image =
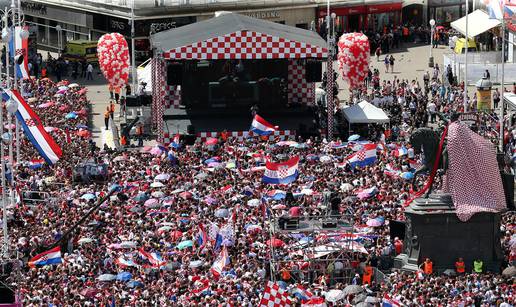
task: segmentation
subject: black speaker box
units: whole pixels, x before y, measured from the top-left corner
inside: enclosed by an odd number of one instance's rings
[[[142,106],[150,106],[152,103],[152,95],[142,95],[138,97],[140,102]]]
[[[191,135],[195,135],[196,133],[194,125],[188,125],[187,128],[187,134]]]
[[[185,145],[194,145],[196,140],[196,135],[188,134],[186,135],[181,135],[181,139]]]
[[[307,82],[321,82],[322,78],[322,63],[318,61],[307,61],[306,63],[305,70],[306,68],[305,74],[305,78]]]
[[[126,106],[131,107],[135,106],[139,106],[139,104],[137,96],[133,95],[128,95],[126,98]]]
[[[167,67],[167,85],[180,85],[182,84],[183,76],[183,65],[179,63],[172,63],[174,64],[169,64]]]

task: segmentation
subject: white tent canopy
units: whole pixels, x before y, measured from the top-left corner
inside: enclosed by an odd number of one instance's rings
[[[138,76],[138,86],[140,89],[140,84],[143,82],[147,83],[146,84],[145,90],[148,94],[152,93],[152,69],[151,60],[149,60],[144,63],[138,67],[137,78]],[[138,92],[140,92],[139,89]]]
[[[488,14],[481,10],[476,10],[468,15],[468,37],[472,38],[489,30],[500,25],[500,21],[496,19],[491,19]],[[466,17],[463,17],[451,23],[451,27],[459,32],[466,37]]]
[[[381,109],[364,100],[356,105],[351,106],[343,109],[344,115],[350,124],[363,123],[389,123],[389,118],[385,112]]]

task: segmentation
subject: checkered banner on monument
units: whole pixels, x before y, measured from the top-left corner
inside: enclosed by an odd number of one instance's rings
[[[261,298],[259,306],[262,307],[287,307],[291,306],[291,300],[286,290],[281,288],[278,283],[272,282],[273,281],[268,281]]]

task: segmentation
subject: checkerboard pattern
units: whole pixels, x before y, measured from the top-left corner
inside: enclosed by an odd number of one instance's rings
[[[261,298],[259,306],[262,307],[282,307],[291,306],[292,303],[289,297],[287,292],[278,285],[280,284],[270,281],[268,281]]]
[[[269,140],[277,139],[284,140],[293,139],[296,134],[296,130],[282,130],[278,131],[274,131],[271,135],[267,136]],[[230,138],[236,138],[240,140],[253,136],[258,136],[249,131],[233,131],[228,133]],[[220,132],[201,132],[197,134],[197,139],[201,141],[201,142],[205,142],[208,138],[217,138],[220,136]],[[175,134],[165,133],[164,138],[163,144],[167,146],[171,143]]]
[[[165,110],[170,109],[178,109],[181,103],[181,86],[175,85],[166,85],[165,88],[164,100],[165,106]]]
[[[251,31],[243,31],[234,32],[223,36],[211,38],[207,40],[180,47],[164,52],[164,59],[276,59],[287,58],[291,59],[310,58],[323,58],[327,56],[327,48],[316,46],[312,46],[303,42],[292,41],[282,38]]]
[[[365,151],[363,150],[359,151],[357,153],[357,159],[361,161],[364,161],[365,157]]]
[[[313,105],[315,102],[315,83],[306,82],[305,73],[305,65],[299,61],[293,60],[289,60],[288,65],[288,84],[287,88],[288,92],[288,101],[291,103],[296,103],[306,105]]]

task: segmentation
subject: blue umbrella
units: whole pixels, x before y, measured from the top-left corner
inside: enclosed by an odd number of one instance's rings
[[[348,141],[357,141],[360,137],[361,136],[357,134],[353,134],[355,135],[352,135],[348,137]]]
[[[139,202],[143,202],[149,199],[149,196],[145,193],[141,193],[139,194],[135,197],[134,198],[135,201]]]
[[[112,190],[117,191],[121,191],[121,189],[122,189],[120,185],[115,183],[116,184],[112,184],[109,190],[111,191]]]
[[[132,280],[128,282],[127,285],[130,288],[142,287],[145,285],[139,281]]]
[[[184,249],[188,247],[193,247],[193,241],[189,240],[184,241],[180,242],[177,246],[178,249],[180,250]]]
[[[82,194],[81,198],[87,200],[91,200],[96,198],[97,197],[93,194],[91,193],[87,193],[83,195]]]
[[[80,124],[76,125],[76,128],[81,129],[88,129],[88,126],[87,126],[83,124]]]
[[[129,272],[122,272],[118,274],[117,273],[116,279],[120,281],[127,281],[131,280],[132,276],[133,275]]]
[[[400,177],[406,180],[411,180],[414,176],[415,175],[411,172],[405,172],[401,173]]]
[[[79,116],[74,112],[71,112],[65,115],[66,120],[67,119],[75,119]]]

